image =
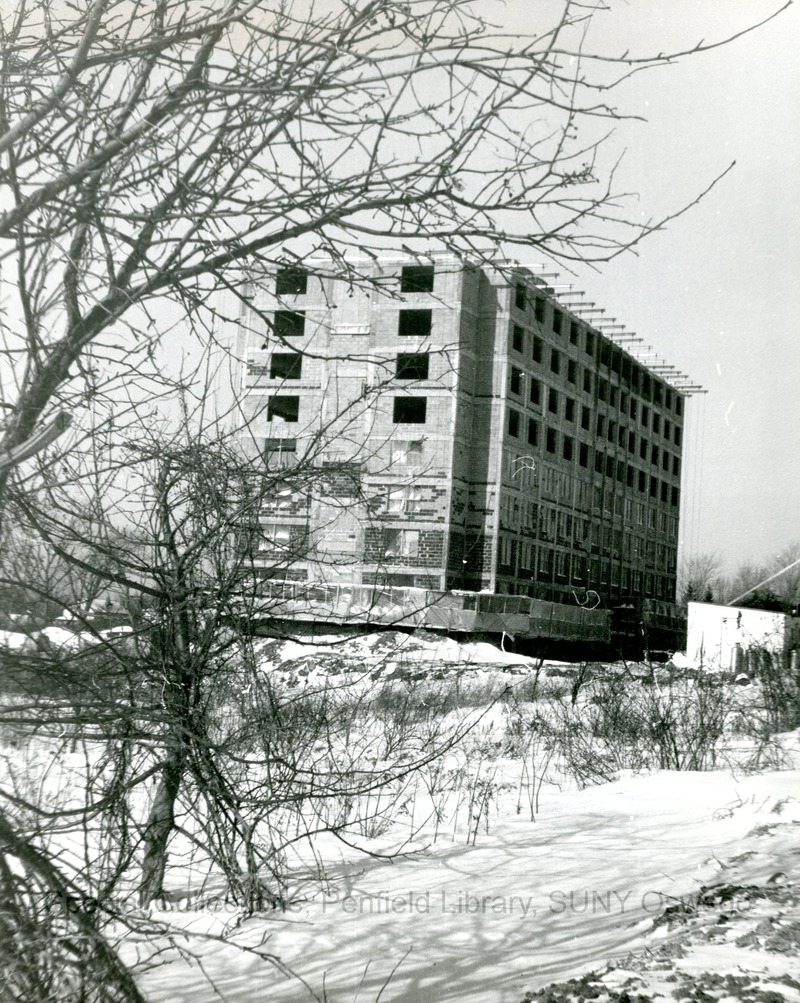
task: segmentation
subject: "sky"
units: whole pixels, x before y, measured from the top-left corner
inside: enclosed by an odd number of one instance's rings
[[[800,463],[796,462],[800,444],[800,372],[797,319],[800,314],[798,210],[800,203],[800,65],[795,54],[800,34],[800,3],[796,2],[774,20],[727,45],[633,77],[614,95],[620,109],[645,120],[619,120],[605,150],[612,161],[621,156],[620,185],[638,195],[630,206],[645,219],[669,214],[691,201],[735,160],[736,165],[699,204],[639,245],[637,250],[598,267],[563,275],[666,359],[708,391],[689,400],[685,441],[680,558],[703,553],[717,554],[723,571],[731,572],[744,562],[772,563],[786,546],[800,539]],[[650,54],[684,48],[739,32],[778,9],[784,0],[674,0],[670,5],[621,1],[594,16],[589,44],[607,54]],[[548,22],[554,0],[475,0],[491,20],[527,33]]]
[[[800,535],[800,349],[797,320],[800,315],[800,241],[798,231],[800,196],[800,64],[795,53],[800,36],[800,5],[795,4],[773,21],[724,47],[633,77],[616,96],[621,110],[646,117],[646,122],[620,121],[609,144],[624,157],[621,169],[625,187],[638,193],[642,217],[663,215],[690,201],[735,159],[737,165],[699,205],[641,244],[637,250],[593,270],[580,269],[578,287],[708,392],[691,398],[687,408],[680,554],[717,553],[724,571],[748,561],[769,562]],[[592,36],[603,50],[651,53],[730,35],[781,6],[758,0],[680,0],[670,4],[621,4],[596,18]]]
[[[708,392],[694,395],[687,406],[679,563],[698,554],[715,554],[721,572],[731,574],[744,563],[772,564],[789,544],[800,540],[800,394],[796,317],[800,316],[798,212],[800,201],[800,64],[795,53],[800,36],[800,3],[796,2],[772,21],[711,51],[688,56],[668,66],[638,73],[607,97],[624,113],[638,118],[619,120],[602,152],[610,164],[623,157],[617,175],[620,189],[636,194],[629,207],[635,219],[664,218],[690,203],[736,160],[736,165],[700,203],[630,252],[601,266],[580,268],[553,281],[572,281],[611,316]],[[614,0],[609,10],[598,10],[592,19],[587,48],[609,55],[649,55],[686,50],[736,35],[777,11],[786,0],[675,0],[667,5]],[[496,28],[536,34],[561,8],[561,0],[476,0],[476,7]]]
[[[572,281],[600,306],[706,391],[692,396],[687,406],[679,563],[700,553],[717,555],[720,573],[731,574],[744,563],[772,565],[787,546],[800,539],[800,394],[796,317],[800,316],[800,244],[797,207],[800,203],[800,64],[795,53],[800,36],[800,3],[796,2],[772,21],[711,51],[688,56],[668,66],[637,73],[606,98],[637,119],[620,119],[602,152],[609,164],[622,157],[617,174],[620,189],[636,194],[629,206],[634,219],[664,218],[689,204],[735,161],[735,165],[700,203],[626,254],[598,267],[581,267],[552,281]],[[609,55],[650,55],[687,50],[737,35],[780,9],[785,0],[673,0],[669,5],[613,0],[608,11],[599,9],[592,19],[587,48]],[[561,0],[475,0],[477,9],[496,27],[533,35],[561,9]],[[533,266],[537,263],[512,247],[509,255]]]

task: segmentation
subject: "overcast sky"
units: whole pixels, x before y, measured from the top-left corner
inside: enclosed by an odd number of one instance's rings
[[[664,217],[690,202],[735,160],[736,166],[702,202],[637,249],[596,270],[580,269],[578,287],[660,354],[708,391],[689,400],[685,441],[681,554],[715,552],[727,571],[746,561],[769,562],[800,536],[800,383],[798,207],[800,203],[800,62],[796,53],[800,37],[800,3],[770,23],[726,46],[635,76],[610,98],[623,111],[647,121],[619,121],[605,151],[610,162],[624,154],[619,176],[620,187],[639,194],[630,209],[644,218]],[[592,24],[588,47],[616,56],[626,51],[643,55],[685,49],[735,34],[777,10],[784,0],[673,0],[668,5],[614,0],[614,10],[597,13]],[[539,31],[559,4],[554,0],[475,0],[493,24],[526,34]]]
[[[797,232],[800,202],[800,59],[800,5],[796,4],[775,21],[724,48],[634,78],[617,98],[622,108],[647,116],[647,123],[620,122],[612,142],[626,152],[623,169],[627,186],[639,193],[644,217],[668,212],[698,192],[734,159],[737,166],[701,204],[641,245],[637,256],[625,255],[596,272],[581,270],[581,289],[709,392],[689,401],[683,486],[682,541],[684,552],[716,551],[726,567],[772,558],[800,535],[800,416],[800,250]],[[679,0],[669,4],[621,4],[596,22],[604,49],[658,51],[721,37],[781,6],[757,0]]]
[[[581,269],[579,288],[709,392],[692,398],[687,409],[682,510],[682,553],[716,552],[727,570],[747,561],[772,561],[786,545],[800,540],[800,343],[797,319],[800,314],[800,242],[797,237],[800,200],[800,59],[800,3],[796,3],[775,20],[728,45],[634,77],[613,98],[622,111],[646,117],[646,121],[619,121],[607,148],[610,156],[625,153],[619,178],[623,188],[639,193],[633,208],[647,218],[668,214],[692,199],[735,159],[737,165],[701,203],[639,246],[637,254],[627,254],[596,270]],[[779,8],[783,0],[673,0],[668,4],[615,0],[614,9],[596,14],[589,43],[608,54],[669,52],[735,33]],[[491,20],[526,34],[536,31],[554,0],[477,0]]]

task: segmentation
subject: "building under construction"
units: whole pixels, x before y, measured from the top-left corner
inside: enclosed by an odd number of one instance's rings
[[[263,511],[254,553],[260,573],[270,580],[505,594],[551,602],[614,607],[629,601],[671,602],[675,596],[685,388],[636,359],[621,338],[599,328],[533,270],[506,262],[492,267],[435,253],[428,258],[388,257],[360,264],[366,282],[353,287],[313,266],[285,268],[254,286],[254,309],[244,317],[246,436],[268,469],[293,471]]]

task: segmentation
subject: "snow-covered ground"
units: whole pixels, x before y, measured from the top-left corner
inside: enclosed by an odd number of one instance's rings
[[[795,883],[800,855],[800,732],[781,736],[767,761],[785,769],[754,774],[746,740],[733,731],[720,748],[725,768],[706,772],[613,769],[617,780],[581,789],[563,759],[551,758],[531,730],[511,749],[509,729],[539,705],[505,703],[495,704],[444,765],[437,790],[413,779],[390,801],[394,819],[375,836],[358,827],[344,839],[325,832],[293,856],[288,909],[243,918],[225,899],[220,878],[176,865],[169,871],[170,908],[152,908],[132,925],[148,919],[171,927],[170,937],[125,932],[120,948],[152,1003],[297,1003],[314,999],[331,1003],[515,1003],[534,998],[545,1003],[642,1003],[654,999],[686,999],[693,1003],[800,1003],[800,898]],[[295,691],[353,674],[359,687],[379,680],[403,687],[449,685],[454,677],[477,694],[530,683],[541,670],[543,693],[561,686],[566,708],[576,667],[541,663],[479,643],[463,645],[436,636],[417,637],[393,633],[360,638],[257,642],[259,667]],[[85,768],[80,752],[55,760],[39,751],[29,759],[31,775],[46,761],[49,783],[69,798],[70,772]],[[731,687],[735,721],[748,712],[752,689]],[[590,685],[582,689],[576,712],[590,712],[593,700]],[[293,975],[265,962],[255,951],[274,955]],[[455,778],[447,798],[441,794],[442,776]],[[23,768],[23,748],[8,753]],[[483,709],[468,705],[457,714],[480,714]]]
[[[592,970],[605,969],[607,963],[674,937],[666,922],[670,905],[699,905],[703,888],[711,885],[779,887],[797,871],[800,851],[800,772],[793,771],[739,778],[726,773],[659,772],[585,790],[548,795],[535,822],[514,816],[509,797],[504,817],[473,845],[440,842],[398,861],[367,858],[338,843],[327,846],[329,888],[295,904],[288,913],[249,918],[236,933],[234,942],[253,945],[268,937],[267,948],[304,979],[321,1000],[373,1002],[389,979],[381,999],[395,1003],[442,1003],[446,1001],[518,1003],[528,991]],[[204,971],[228,1003],[314,999],[295,980],[270,971],[232,946],[213,945],[202,951]],[[748,951],[723,938],[703,941],[701,949],[673,962],[673,967],[737,973],[769,968],[791,974],[799,959],[764,954],[755,963]],[[151,973],[141,982],[154,1001],[197,1003],[215,998],[197,969],[177,961]],[[749,900],[744,891],[734,893],[722,911],[736,911],[754,927],[776,908],[769,900]],[[206,929],[208,914],[170,914],[170,920]],[[796,922],[800,917],[797,901],[784,903]],[[736,936],[744,936],[751,928],[739,925]]]
[[[442,1003],[446,1001],[518,1003],[527,993],[588,971],[605,971],[612,988],[631,976],[607,964],[644,951],[636,966],[644,973],[646,957],[684,933],[669,926],[679,903],[690,912],[705,901],[703,888],[720,885],[764,885],[779,872],[790,878],[797,868],[800,828],[800,771],[753,775],[727,771],[626,774],[613,783],[577,790],[574,785],[545,783],[534,814],[530,798],[521,798],[520,762],[500,756],[471,765],[491,787],[491,800],[477,826],[467,817],[414,831],[402,857],[390,857],[400,838],[395,829],[378,839],[361,839],[357,850],[328,835],[316,842],[317,859],[324,863],[325,887],[298,879],[289,911],[250,918],[240,926],[229,945],[198,945],[205,974],[228,1003],[322,999],[334,1003]],[[538,662],[482,644],[461,645],[447,639],[378,635],[339,642],[264,644],[264,668],[296,683],[311,684],[349,664],[380,677],[407,679],[455,667],[474,684],[531,672]],[[212,1000],[197,974],[177,960],[145,977],[142,984],[157,1000],[172,1003]],[[751,963],[747,951],[731,943],[703,942],[704,947],[668,964],[737,971]],[[269,969],[233,945],[259,945],[266,937],[266,947],[306,983]],[[231,917],[189,912],[161,916],[184,928],[204,930]],[[744,893],[732,897],[742,921],[775,905],[769,898],[750,902]],[[503,723],[496,707],[472,738],[478,745]],[[785,763],[800,766],[797,736],[784,736]],[[780,961],[789,973],[797,959]],[[596,990],[576,991],[589,999]]]

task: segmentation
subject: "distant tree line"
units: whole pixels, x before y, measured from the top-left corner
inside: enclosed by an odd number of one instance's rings
[[[748,561],[741,564],[730,574],[723,573],[721,560],[718,554],[711,552],[702,552],[686,558],[679,569],[678,598],[681,603],[692,601],[726,604],[735,600],[737,606],[789,613],[796,612],[800,603],[800,563],[791,566],[800,559],[800,539],[785,547],[772,558],[759,562]]]

